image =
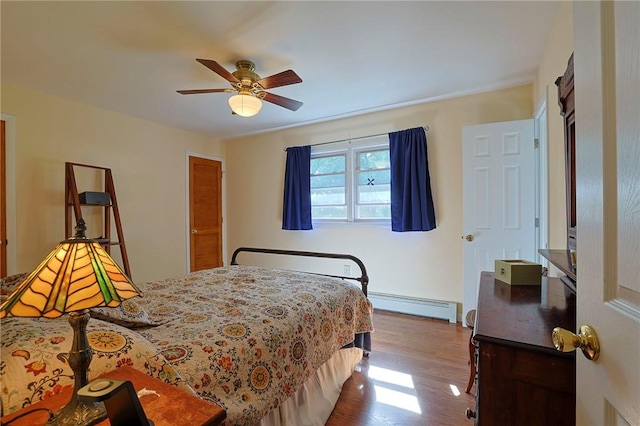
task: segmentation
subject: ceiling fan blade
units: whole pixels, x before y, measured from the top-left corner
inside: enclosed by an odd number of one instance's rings
[[[266,101],[280,106],[288,109],[294,111],[298,110],[303,104],[302,102],[298,101],[271,93],[267,92],[261,92],[265,95],[261,98]]]
[[[184,95],[189,94],[198,94],[215,93],[226,92],[230,93],[231,92],[235,92],[235,90],[231,89],[196,89],[194,90],[178,90],[177,92]]]
[[[241,83],[236,77],[215,61],[207,59],[196,59],[197,61],[224,78],[228,81],[232,83]]]
[[[268,89],[283,86],[300,83],[303,81],[293,70],[287,70],[280,73],[267,77],[261,79],[256,82],[265,89]]]

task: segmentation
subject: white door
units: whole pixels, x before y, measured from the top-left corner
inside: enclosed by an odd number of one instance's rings
[[[494,271],[494,259],[523,259],[535,261],[535,190],[534,123],[533,119],[468,126],[463,128],[463,250],[464,272],[463,319],[468,311],[476,308],[478,283],[481,271]]]
[[[621,425],[640,425],[640,2],[574,2],[574,82],[576,105],[577,246],[577,326],[588,325],[594,328],[599,338],[601,349],[600,358],[589,362],[581,353],[577,354],[577,424],[598,426]]]

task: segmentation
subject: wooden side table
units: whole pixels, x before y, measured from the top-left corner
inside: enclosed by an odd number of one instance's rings
[[[196,425],[213,426],[220,425],[226,417],[225,409],[197,397],[130,367],[122,367],[105,374],[100,377],[123,381],[130,380],[137,392],[143,388],[156,391],[158,395],[146,395],[141,397],[140,401],[147,417],[157,426],[192,426]],[[8,421],[26,411],[36,408],[48,408],[56,412],[70,400],[73,390],[69,389],[14,413],[2,417],[2,423]],[[14,422],[11,426],[23,426],[44,425],[48,418],[48,413],[44,411],[38,411]],[[101,426],[110,426],[108,419],[97,424]]]

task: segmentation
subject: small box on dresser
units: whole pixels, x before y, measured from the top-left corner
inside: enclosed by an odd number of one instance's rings
[[[510,285],[541,285],[542,266],[539,264],[525,260],[519,259],[507,259],[503,260],[495,260],[495,278]]]

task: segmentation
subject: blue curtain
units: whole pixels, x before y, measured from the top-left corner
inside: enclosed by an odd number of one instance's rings
[[[287,230],[312,230],[311,207],[310,178],[310,171],[311,149],[310,145],[301,147],[293,147],[287,148],[287,154],[284,187],[284,196],[282,229]]]
[[[404,232],[409,231],[428,231],[436,228],[436,222],[429,175],[427,153],[427,140],[425,130],[421,127],[390,133],[389,134],[391,185],[391,213],[392,231]]]

